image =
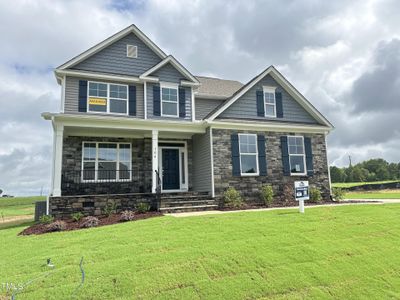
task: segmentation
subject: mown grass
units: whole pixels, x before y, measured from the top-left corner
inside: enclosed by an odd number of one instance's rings
[[[345,199],[400,199],[400,190],[375,190],[373,191],[365,191],[349,192],[345,194]]]
[[[37,201],[45,201],[47,197],[43,196],[32,196],[30,197],[24,197],[4,198],[0,198],[0,208],[3,207],[11,206],[30,205],[35,205],[33,204]]]
[[[296,209],[264,212],[251,212],[183,218],[162,217],[79,231],[55,233],[39,236],[17,236],[23,227],[0,230],[0,282],[24,283],[32,279],[38,278],[50,270],[44,265],[47,258],[51,258],[56,267],[49,276],[33,281],[16,299],[69,299],[81,280],[79,261],[84,256],[85,284],[74,296],[79,299],[288,299],[326,298],[345,299],[377,299],[400,298],[400,256],[397,249],[400,244],[400,205],[396,204],[312,208],[307,209],[304,215],[299,214]]]
[[[43,201],[47,198],[43,196],[34,196],[32,197],[24,197],[4,198],[0,198],[0,223],[2,217],[6,217],[24,215],[30,215],[34,214],[34,203],[37,201]]]
[[[347,188],[358,186],[361,186],[367,184],[382,184],[396,182],[400,182],[399,180],[387,180],[389,181],[384,181],[366,182],[359,182],[341,183],[332,183],[332,187]]]

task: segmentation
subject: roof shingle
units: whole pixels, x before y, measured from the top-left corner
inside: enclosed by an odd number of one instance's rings
[[[201,84],[197,91],[200,96],[210,96],[223,97],[227,98],[232,96],[236,91],[240,89],[243,85],[241,82],[233,80],[227,80],[216,78],[201,76],[194,76],[199,80]]]

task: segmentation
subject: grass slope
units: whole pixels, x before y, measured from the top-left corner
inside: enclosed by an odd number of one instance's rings
[[[42,201],[46,200],[46,197],[40,196],[34,196],[32,197],[26,197],[4,198],[0,198],[0,223],[2,217],[16,216],[23,215],[34,215],[34,203],[37,201]]]
[[[400,190],[375,190],[377,191],[373,191],[369,192],[367,191],[353,192],[349,192],[345,194],[345,198],[348,199],[400,199]]]
[[[383,181],[365,182],[359,182],[341,183],[332,183],[332,187],[347,188],[358,186],[361,186],[367,184],[382,184],[386,183],[399,182],[399,180],[389,180],[387,181]]]
[[[75,288],[79,285],[81,276],[78,264],[83,255],[86,281],[83,287],[76,295],[78,299],[247,299],[261,298],[278,299],[328,298],[345,299],[375,299],[400,298],[400,256],[397,251],[400,240],[400,204],[386,205],[362,205],[306,209],[306,214],[300,216],[295,209],[265,212],[252,212],[184,218],[163,217],[99,228],[70,232],[55,233],[39,236],[16,236],[22,227],[0,230],[0,275],[1,281],[19,284],[46,274],[45,260],[50,257],[56,266],[52,274],[32,282],[17,299],[70,299]]]

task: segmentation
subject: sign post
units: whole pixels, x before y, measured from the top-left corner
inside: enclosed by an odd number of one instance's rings
[[[308,181],[295,181],[295,200],[298,201],[299,201],[299,211],[300,213],[304,213],[304,202],[305,200],[309,200],[309,185]]]

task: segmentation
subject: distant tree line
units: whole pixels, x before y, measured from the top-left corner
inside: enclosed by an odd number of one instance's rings
[[[353,166],[344,167],[340,168],[335,166],[330,166],[331,182],[362,182],[391,180],[395,180],[400,179],[400,163],[389,163],[383,159],[372,159],[359,163]]]

